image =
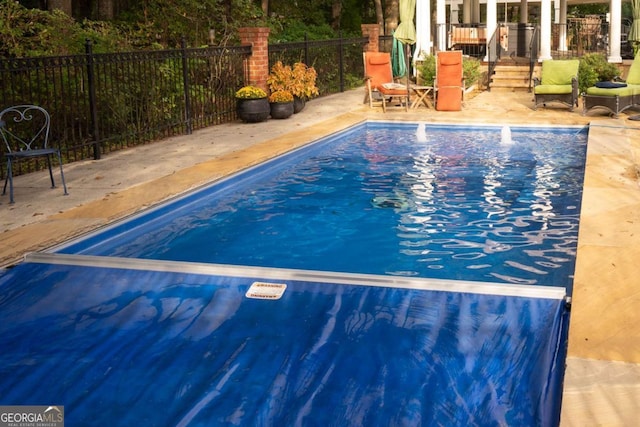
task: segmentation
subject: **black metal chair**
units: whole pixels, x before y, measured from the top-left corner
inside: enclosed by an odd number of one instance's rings
[[[60,149],[49,147],[50,115],[44,108],[33,105],[19,105],[7,108],[0,112],[0,133],[5,144],[6,149],[4,154],[7,159],[7,173],[2,194],[5,195],[8,181],[10,190],[10,203],[14,203],[13,190],[13,171],[15,162],[22,160],[39,157],[46,157],[52,186],[55,189],[55,184],[52,169],[51,156],[56,155],[59,162],[61,178],[64,189],[64,195],[68,194],[65,182]]]

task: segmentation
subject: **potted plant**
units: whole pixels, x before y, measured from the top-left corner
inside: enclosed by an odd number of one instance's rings
[[[245,86],[237,91],[235,95],[237,102],[237,113],[239,118],[246,122],[252,123],[264,121],[268,119],[270,114],[270,107],[266,92],[260,88],[255,86]]]
[[[293,95],[289,92],[285,90],[279,90],[272,92],[269,97],[270,109],[270,114],[273,119],[285,119],[291,116],[294,112],[294,99]]]
[[[317,75],[316,70],[312,67],[308,67],[305,63],[299,62],[294,64],[292,71],[294,83],[290,89],[293,95],[306,100],[319,95],[319,90],[316,84]]]
[[[319,91],[316,85],[317,73],[313,67],[309,67],[305,64],[301,62],[297,62],[293,66],[285,65],[280,60],[272,66],[271,72],[267,80],[270,90],[273,92],[280,90],[285,90],[291,93],[294,98],[294,113],[301,111],[305,104],[306,100],[319,95]]]
[[[613,82],[621,75],[620,70],[614,63],[609,63],[605,55],[600,53],[592,53],[590,54],[586,54],[580,58],[580,64],[578,73],[579,93],[583,93],[586,92],[587,88],[594,86],[598,82],[610,81]]]

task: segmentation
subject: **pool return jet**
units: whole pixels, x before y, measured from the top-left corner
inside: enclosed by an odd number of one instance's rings
[[[502,127],[501,132],[501,144],[504,145],[509,145],[513,144],[512,136],[511,135],[511,131],[510,127],[506,125]]]
[[[418,142],[427,142],[426,128],[426,124],[424,123],[419,123],[417,128],[416,131],[416,138]]]

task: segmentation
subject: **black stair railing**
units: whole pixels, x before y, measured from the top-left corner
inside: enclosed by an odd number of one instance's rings
[[[533,75],[539,52],[539,35],[538,26],[534,27],[533,32],[529,46],[529,59],[530,57],[529,66],[529,92],[531,92],[532,88]]]
[[[490,91],[491,87],[490,83],[493,75],[495,71],[496,66],[501,56],[501,49],[499,37],[499,26],[497,26],[487,44],[488,77],[489,83],[487,86],[487,90]]]

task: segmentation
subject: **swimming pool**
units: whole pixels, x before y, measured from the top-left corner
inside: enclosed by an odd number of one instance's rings
[[[576,251],[587,133],[586,128],[512,128],[510,141],[503,141],[501,126],[455,128],[431,125],[423,128],[426,137],[419,141],[416,124],[367,123],[261,166],[138,217],[57,250],[62,253],[285,268],[551,286],[571,287]]]
[[[426,126],[426,142],[416,131],[417,124],[366,123],[210,186],[45,253],[35,254],[0,276],[0,338],[4,351],[0,358],[0,404],[64,405],[66,419],[72,425],[373,425],[555,425],[559,418],[569,312],[565,299],[572,282],[586,136],[586,128],[512,128],[512,141],[501,141],[501,126],[480,127],[482,138],[463,136],[468,128]],[[352,157],[353,141],[336,148],[335,137],[361,141],[366,159]],[[374,132],[390,128],[393,136],[381,144]],[[193,230],[204,246],[180,241]],[[522,143],[539,130],[543,135],[528,147]],[[546,160],[550,153],[561,154],[552,167]],[[344,245],[333,253],[324,251],[336,241]],[[272,238],[285,238],[271,248],[264,242]],[[436,141],[438,133],[449,135],[445,145]],[[514,249],[519,255],[515,263],[505,254]],[[350,228],[364,222],[365,233]],[[321,179],[311,173],[324,168]],[[472,203],[465,196],[479,193]],[[285,174],[297,169],[295,179]]]

